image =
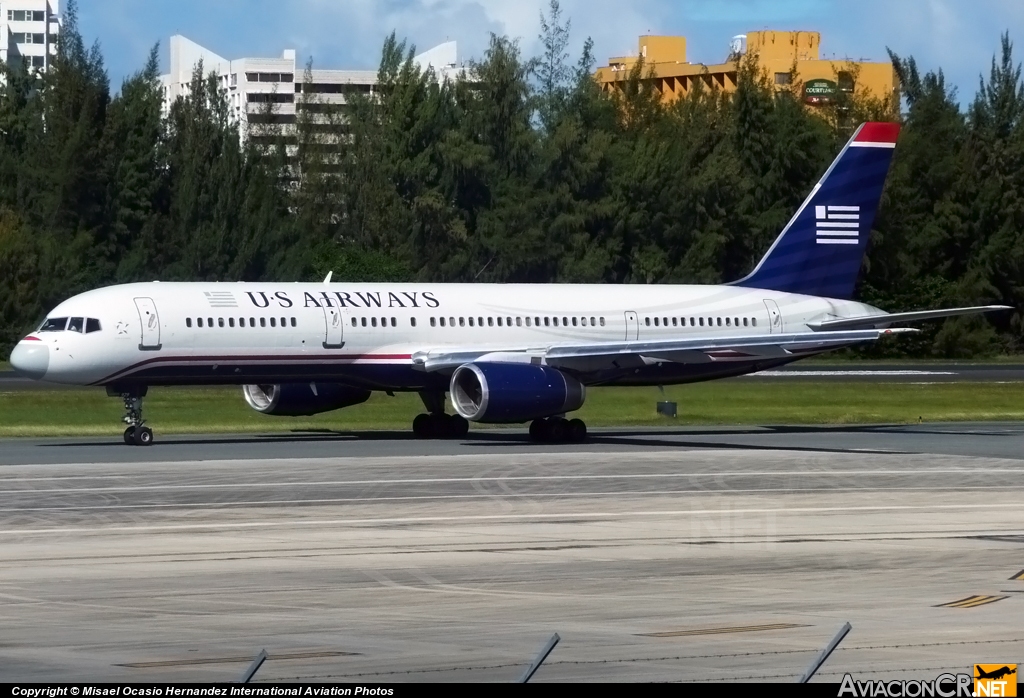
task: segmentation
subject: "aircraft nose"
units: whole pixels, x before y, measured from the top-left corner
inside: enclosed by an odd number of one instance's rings
[[[13,369],[25,376],[37,380],[42,379],[48,369],[49,361],[49,347],[39,341],[21,341],[14,349],[10,357],[10,363]]]

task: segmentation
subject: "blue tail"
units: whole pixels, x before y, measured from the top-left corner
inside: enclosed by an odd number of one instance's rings
[[[731,284],[739,286],[849,300],[852,296],[899,132],[899,123],[863,123],[829,168],[754,270],[747,276]]]

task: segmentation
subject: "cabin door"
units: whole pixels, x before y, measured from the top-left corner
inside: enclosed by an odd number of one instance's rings
[[[765,298],[764,303],[768,311],[769,323],[769,329],[771,334],[781,334],[784,330],[784,324],[782,315],[776,302]]]
[[[331,307],[324,305],[323,309],[325,317],[325,338],[323,344],[324,349],[335,349],[343,347],[343,316],[340,308]]]
[[[160,335],[160,322],[154,301],[149,298],[135,298],[134,301],[138,311],[141,325],[140,350],[161,350]]]
[[[639,323],[637,313],[634,311],[627,311],[623,314],[625,315],[626,330],[625,341],[637,341],[639,332]]]

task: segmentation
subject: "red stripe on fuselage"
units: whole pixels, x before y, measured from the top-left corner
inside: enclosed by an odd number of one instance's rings
[[[101,385],[131,373],[142,367],[159,363],[185,363],[230,362],[248,364],[278,361],[301,363],[305,362],[334,363],[354,363],[365,360],[379,360],[386,361],[402,360],[406,361],[411,360],[411,354],[353,354],[324,356],[320,355],[307,355],[264,355],[256,356],[248,355],[238,356],[224,355],[202,356],[165,356],[155,357],[139,362],[95,382],[90,385]]]

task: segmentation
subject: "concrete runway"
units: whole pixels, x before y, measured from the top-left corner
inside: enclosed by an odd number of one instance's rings
[[[792,429],[609,430],[582,447],[527,446],[521,432],[475,435],[459,443],[351,435],[167,439],[150,448],[125,447],[101,439],[0,441],[0,614],[3,618],[0,659],[6,681],[106,680],[147,682],[233,680],[262,647],[270,653],[258,680],[375,681],[513,681],[553,631],[563,638],[534,681],[793,681],[845,620],[854,628],[817,678],[837,682],[846,671],[858,678],[932,678],[942,671],[966,671],[973,664],[1024,660],[1024,580],[1011,579],[1024,571],[1024,424]]]

